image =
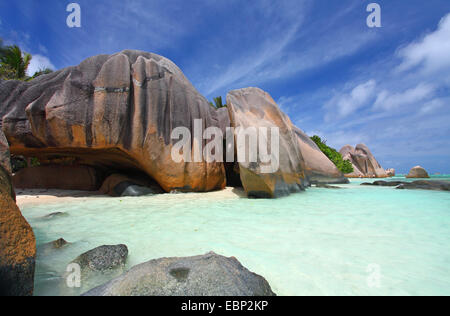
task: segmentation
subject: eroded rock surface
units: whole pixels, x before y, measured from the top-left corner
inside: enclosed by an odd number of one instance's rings
[[[310,137],[297,127],[294,127],[294,131],[296,135],[305,164],[305,172],[308,179],[311,184],[341,184],[349,183],[349,181],[337,168],[334,164],[319,148]]]
[[[354,172],[350,174],[346,174],[347,177],[351,177],[358,178],[356,177],[371,178],[384,178],[388,177],[386,170],[384,170],[375,158],[367,146],[363,144],[358,144],[355,149],[349,145],[344,146],[340,151],[341,155],[342,155],[344,160],[348,160],[353,164]]]
[[[30,226],[22,215],[15,202],[15,195],[14,190],[11,184],[11,170],[8,146],[6,139],[0,130],[0,296],[28,296],[32,295],[34,286],[34,275],[36,251],[36,246],[35,237]]]
[[[222,123],[223,113],[212,108],[204,97],[200,95],[176,65],[169,60],[156,54],[128,50],[112,55],[101,55],[89,58],[79,65],[41,76],[29,82],[7,81],[0,82],[0,116],[5,134],[11,145],[11,150],[14,154],[37,158],[48,163],[70,159],[73,164],[90,166],[103,170],[131,170],[143,172],[157,181],[166,192],[173,190],[188,191],[209,191],[224,188],[226,182],[224,166],[220,162],[208,163],[175,163],[171,158],[172,144],[179,140],[171,140],[171,132],[177,127],[186,127],[192,131],[194,119],[202,119],[204,129]]]
[[[298,141],[291,122],[287,116],[281,111],[269,94],[257,88],[246,88],[229,92],[227,96],[227,103],[232,127],[245,129],[254,128],[258,132],[261,127],[267,128],[267,137],[268,141],[265,149],[271,156],[271,162],[278,161],[279,168],[276,172],[265,173],[262,169],[270,166],[270,164],[261,162],[259,154],[256,161],[251,161],[250,155],[246,155],[245,160],[239,161],[239,166],[240,176],[243,186],[249,197],[268,198],[273,198],[286,195],[303,190],[306,184],[306,176],[304,172],[304,162]],[[279,157],[270,152],[271,145],[270,128],[279,128]]]
[[[228,258],[212,253],[201,256],[182,258],[164,258],[150,261],[136,266],[119,277],[103,285],[89,291],[83,296],[274,296],[270,286],[263,277],[251,272],[241,265],[235,257]]]

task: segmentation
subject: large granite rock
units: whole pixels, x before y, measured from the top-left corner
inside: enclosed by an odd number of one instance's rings
[[[249,197],[266,198],[273,198],[286,195],[303,190],[307,182],[306,176],[304,170],[305,165],[297,137],[294,131],[294,127],[289,119],[279,108],[269,94],[257,88],[246,88],[229,92],[227,96],[227,104],[232,126],[236,129],[240,128],[245,129],[256,128],[257,133],[261,127],[269,128],[267,134],[268,136],[272,127],[279,128],[279,158],[273,153],[271,153],[271,162],[278,161],[279,169],[273,172],[267,173],[262,168],[267,168],[269,164],[262,162],[259,154],[256,162],[251,160],[248,154],[239,163],[240,176],[243,186]],[[270,153],[271,143],[271,137],[266,137],[269,141],[266,148]],[[236,137],[236,145],[238,148],[238,137]],[[247,141],[247,152],[250,147]]]
[[[301,153],[304,159],[305,165],[305,172],[308,179],[311,184],[332,184],[349,183],[349,180],[345,177],[334,164],[319,148],[311,139],[311,138],[298,128],[294,127],[294,131],[297,136],[297,138]]]
[[[193,136],[194,119],[202,119],[204,128],[218,126],[224,114],[211,107],[206,99],[201,96],[176,65],[169,60],[156,54],[128,50],[112,55],[101,55],[89,58],[79,65],[41,76],[29,82],[5,81],[0,83],[0,118],[3,122],[3,130],[10,143],[12,153],[29,157],[37,157],[40,161],[70,158],[78,165],[87,165],[103,170],[130,170],[143,172],[155,179],[167,193],[173,190],[186,191],[209,191],[224,188],[226,182],[224,166],[222,162],[176,163],[171,159],[172,145],[179,140],[171,140],[171,132],[177,127],[187,127]]]
[[[241,265],[235,257],[228,258],[212,253],[201,256],[182,258],[165,258],[154,260],[135,266],[129,271],[117,278],[84,294],[86,296],[231,296],[274,296],[270,286],[263,277],[251,272]]]
[[[429,174],[428,173],[424,168],[420,166],[415,166],[417,167],[412,168],[409,173],[406,177],[409,178],[430,178]]]
[[[34,276],[36,249],[35,237],[30,226],[22,215],[15,202],[15,195],[14,190],[11,184],[11,168],[9,160],[8,142],[0,130],[0,296],[27,296],[32,295],[34,286]]]
[[[47,166],[39,166],[22,169],[13,175],[13,183],[15,188],[22,189],[51,189],[72,190],[93,191],[97,191],[101,184],[102,175],[98,173],[96,169],[88,166],[75,166],[53,165]]]
[[[340,151],[341,155],[342,155],[344,160],[348,160],[353,164],[354,172],[350,174],[346,174],[347,177],[353,177],[384,178],[388,177],[387,173],[381,166],[375,158],[367,146],[363,144],[358,144],[355,149],[349,145],[344,146]]]

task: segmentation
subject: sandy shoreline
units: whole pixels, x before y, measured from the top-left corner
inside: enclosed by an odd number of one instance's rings
[[[47,189],[16,189],[16,196],[17,204],[19,207],[27,205],[35,205],[76,201],[84,198],[101,197],[108,197],[95,191],[83,191],[69,190]]]
[[[55,203],[74,202],[79,202],[84,199],[99,198],[113,198],[95,191],[82,191],[70,190],[48,189],[16,189],[16,198],[19,208],[23,206],[38,205]],[[203,193],[187,193],[190,194],[199,194],[203,195],[206,194],[211,197],[224,198],[246,197],[245,192],[241,189],[228,187],[223,190]]]

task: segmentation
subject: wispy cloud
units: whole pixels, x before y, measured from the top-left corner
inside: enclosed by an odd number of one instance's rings
[[[434,94],[435,90],[435,86],[427,83],[420,83],[415,87],[402,92],[394,93],[384,90],[379,93],[374,106],[374,110],[378,110],[380,109],[389,111],[400,107],[410,105],[416,103],[421,102],[430,97]]]
[[[420,71],[421,71],[427,74],[432,74],[437,72],[448,71],[450,67],[450,14],[448,14],[440,21],[437,31],[428,34],[421,39],[399,50],[398,54],[403,60],[396,70],[401,71],[409,70],[415,67],[420,67]]]
[[[354,88],[348,93],[339,93],[336,95],[329,101],[325,104],[325,108],[327,112],[325,119],[327,122],[333,119],[341,119],[346,117],[354,113],[359,109],[366,105],[373,97],[375,92],[376,84],[376,80],[370,80],[366,82],[359,85]]]
[[[247,43],[229,41],[226,47],[233,56],[232,62],[228,64],[228,58],[222,61],[221,71],[212,75],[194,79],[200,90],[208,96],[212,96],[216,93],[246,86],[255,86],[281,80],[286,80],[298,74],[316,69],[344,57],[354,54],[377,37],[376,33],[367,28],[361,29],[358,23],[353,23],[350,14],[356,5],[339,8],[332,14],[328,12],[325,17],[327,24],[311,19],[312,1],[298,1],[286,3],[280,8],[279,2],[272,2],[266,6],[266,19],[260,19],[257,24],[252,26],[253,34],[264,34],[261,38],[255,36]],[[270,27],[265,26],[266,21],[270,21]],[[260,28],[265,28],[263,33]]]

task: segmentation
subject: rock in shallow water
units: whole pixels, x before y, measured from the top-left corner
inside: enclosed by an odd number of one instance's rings
[[[41,218],[43,219],[50,220],[56,218],[64,217],[69,216],[69,214],[65,212],[55,212],[44,216],[44,217]]]
[[[63,247],[68,244],[68,242],[62,238],[59,239],[54,241],[48,244],[50,245],[55,249],[59,249]]]
[[[376,181],[372,183],[364,183],[360,185],[373,186],[377,186],[396,187],[396,189],[420,189],[427,190],[446,191],[450,191],[450,181],[441,181],[423,180],[411,182],[395,181]]]
[[[91,250],[81,255],[71,262],[79,264],[82,270],[87,271],[104,271],[112,269],[117,268],[124,265],[126,261],[128,254],[128,249],[126,245],[104,245]]]
[[[417,167],[412,168],[406,178],[430,178],[429,174],[427,172],[424,168],[420,166],[415,166]]]
[[[42,258],[56,251],[59,251],[69,244],[67,241],[62,238],[58,239],[48,243],[46,243],[41,245],[37,247],[37,253],[38,258]]]
[[[164,258],[150,261],[136,266],[119,277],[103,285],[89,291],[83,296],[274,296],[270,286],[263,277],[251,272],[241,265],[235,257],[227,258],[211,252],[206,255],[182,258]]]

